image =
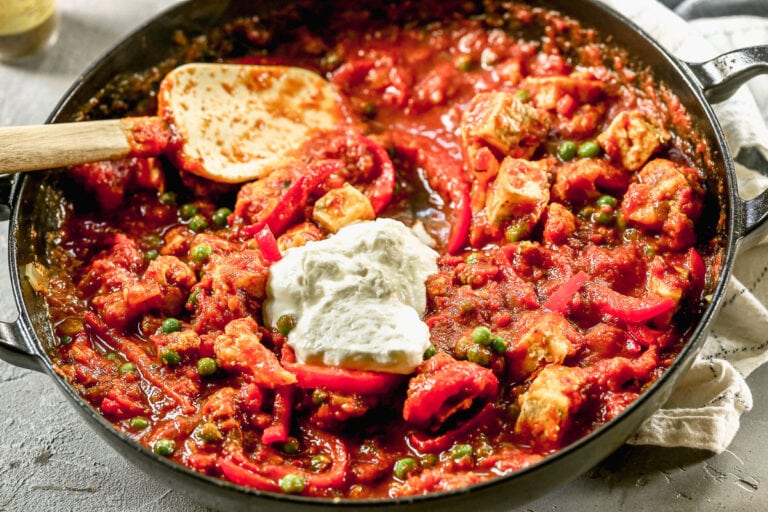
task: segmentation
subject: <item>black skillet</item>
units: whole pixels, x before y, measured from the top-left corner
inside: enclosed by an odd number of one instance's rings
[[[651,414],[665,403],[680,375],[687,370],[704,341],[723,299],[737,249],[760,238],[768,229],[768,191],[747,202],[738,195],[733,161],[720,126],[709,103],[725,100],[750,77],[768,71],[768,46],[738,50],[701,64],[684,63],[669,54],[629,20],[594,0],[552,0],[540,3],[574,17],[628,51],[634,59],[652,68],[655,75],[675,92],[709,142],[713,161],[707,167],[707,182],[714,199],[708,202],[708,218],[725,220],[711,225],[703,236],[720,241],[724,257],[720,279],[712,293],[712,300],[691,332],[689,341],[669,370],[617,418],[536,465],[502,478],[454,491],[407,498],[357,501],[348,500],[334,501],[273,494],[243,488],[221,480],[205,476],[156,455],[118,431],[74,391],[54,370],[48,354],[55,342],[44,299],[35,293],[24,276],[27,263],[47,260],[46,234],[57,233],[64,196],[57,172],[44,172],[24,175],[0,181],[0,218],[10,218],[9,257],[11,279],[19,316],[14,322],[0,324],[0,357],[15,365],[48,373],[87,422],[117,450],[143,470],[211,508],[241,510],[316,510],[331,506],[347,509],[367,509],[394,507],[398,510],[438,510],[511,509],[577,477],[618,448]],[[179,29],[190,35],[205,33],[227,21],[243,15],[265,14],[287,2],[252,2],[248,0],[191,0],[159,15],[104,56],[75,83],[48,121],[69,121],[115,74],[141,71],[171,56],[178,48],[171,42],[173,32]]]

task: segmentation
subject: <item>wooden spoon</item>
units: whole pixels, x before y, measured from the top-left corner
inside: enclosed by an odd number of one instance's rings
[[[328,82],[318,75],[305,69],[285,66],[262,66],[194,63],[178,67],[165,76],[159,89],[157,117],[152,117],[0,128],[0,173],[6,173],[45,169],[95,161],[118,159],[133,156],[153,156],[165,152],[185,171],[219,182],[236,183],[261,178],[293,158],[296,151],[315,133],[333,129],[344,122],[336,92]]]

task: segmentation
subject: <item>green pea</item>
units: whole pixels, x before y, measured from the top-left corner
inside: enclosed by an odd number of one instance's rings
[[[328,52],[322,59],[324,64],[327,69],[333,69],[340,65],[342,61],[341,57],[337,54],[333,52]]]
[[[222,433],[215,423],[209,422],[203,422],[196,427],[196,432],[199,438],[207,442],[215,442],[220,441],[223,437]]]
[[[460,459],[464,457],[473,455],[473,447],[469,444],[461,444],[459,443],[452,446],[449,451],[449,455],[456,460]]]
[[[597,223],[603,225],[610,225],[613,221],[613,214],[609,212],[599,211],[592,214],[592,220]]]
[[[467,357],[467,352],[471,347],[475,345],[470,337],[460,337],[453,347],[453,353],[455,358],[461,360],[465,360]]]
[[[137,430],[141,430],[149,426],[149,422],[146,417],[138,416],[130,419],[129,424],[130,428]]]
[[[195,289],[190,295],[187,301],[187,305],[191,306],[192,308],[196,308],[198,304],[198,297],[200,293],[200,289]]]
[[[439,460],[435,454],[431,453],[427,453],[420,458],[420,463],[421,467],[431,467],[437,464]]]
[[[642,249],[645,256],[649,257],[653,257],[656,255],[656,251],[649,245],[643,245]]]
[[[194,215],[191,219],[188,225],[191,230],[195,232],[199,232],[205,230],[208,226],[208,222],[205,218],[200,215]]]
[[[465,54],[460,54],[455,60],[455,65],[457,69],[463,72],[471,71],[474,66],[474,62],[473,58],[469,55]]]
[[[426,350],[423,355],[423,359],[425,360],[429,359],[435,355],[436,353],[436,349],[434,345],[430,345]]]
[[[158,258],[159,257],[159,253],[157,250],[153,249],[148,249],[144,254],[144,258],[145,262],[149,262],[154,260]]]
[[[481,345],[476,344],[467,349],[467,360],[481,366],[487,366],[490,362],[491,353],[489,348]]]
[[[128,362],[126,362],[119,367],[119,372],[122,374],[132,373],[132,372],[136,371],[136,367],[134,363]]]
[[[226,207],[222,207],[215,211],[212,217],[213,222],[217,225],[223,227],[228,225],[228,217],[232,214],[232,210]]]
[[[580,209],[577,215],[579,218],[584,219],[588,219],[591,217],[595,210],[592,206],[587,206],[581,209]]]
[[[527,89],[519,89],[514,93],[515,98],[522,102],[527,102],[530,98],[531,94],[529,90]]]
[[[173,333],[181,330],[181,322],[175,318],[170,317],[165,319],[162,323],[161,328],[162,333],[167,334]]]
[[[520,241],[524,237],[525,229],[521,226],[517,225],[513,225],[506,228],[505,232],[505,236],[508,242],[512,243]]]
[[[469,264],[473,264],[478,262],[478,258],[477,254],[473,253],[470,253],[465,259],[465,263]]]
[[[616,215],[616,223],[617,227],[621,229],[625,229],[627,226],[626,220],[625,219],[621,212],[622,211],[618,211]]]
[[[165,192],[159,196],[159,203],[166,205],[175,205],[177,201],[177,194],[173,192]]]
[[[214,358],[204,357],[198,360],[196,365],[197,369],[199,375],[204,376],[209,376],[214,374],[218,371],[218,367],[217,363]]]
[[[290,455],[294,455],[298,453],[300,449],[300,445],[298,439],[291,437],[283,444],[283,452]]]
[[[73,342],[73,338],[71,336],[65,335],[66,336],[62,336],[59,340],[60,345],[67,345]]]
[[[327,469],[330,465],[331,461],[330,457],[324,454],[319,454],[313,456],[310,461],[311,468],[317,471],[323,471]]]
[[[474,455],[479,458],[484,458],[488,457],[492,455],[494,451],[493,447],[486,442],[480,445],[475,451]]]
[[[160,360],[163,364],[170,365],[175,365],[180,363],[181,359],[180,355],[177,351],[170,349],[164,349],[160,354]]]
[[[315,389],[312,393],[312,402],[316,405],[321,405],[327,401],[329,397],[329,393],[327,391],[320,389]]]
[[[586,141],[579,145],[577,152],[578,156],[582,158],[589,158],[598,156],[601,152],[601,148],[597,142],[590,140],[591,141]]]
[[[150,235],[146,237],[145,242],[149,247],[153,248],[157,248],[161,246],[163,242],[162,238],[156,235]]]
[[[400,459],[395,462],[394,466],[393,471],[396,477],[400,479],[404,479],[412,472],[418,468],[418,463],[414,458],[410,457],[406,457]]]
[[[607,195],[602,195],[597,199],[595,204],[598,206],[610,206],[611,208],[615,208],[617,204],[617,200],[613,196]]]
[[[199,208],[193,204],[188,203],[181,206],[179,212],[180,216],[184,219],[190,219],[199,213]]]
[[[198,244],[193,247],[190,252],[193,260],[199,263],[206,262],[211,255],[214,249],[210,245],[206,244]]]
[[[496,336],[491,339],[490,348],[496,353],[500,355],[505,353],[507,349],[507,345],[504,339],[500,337]]]
[[[277,319],[276,324],[277,329],[283,336],[287,336],[290,332],[296,325],[296,319],[294,315],[288,314],[284,314]]]
[[[278,483],[282,491],[288,494],[296,494],[301,493],[304,489],[306,484],[303,477],[301,475],[293,474],[288,474],[280,479]]]
[[[154,443],[153,448],[154,453],[158,455],[164,456],[168,456],[172,455],[175,450],[175,441],[168,439],[159,439]]]
[[[562,161],[568,161],[572,159],[576,156],[578,150],[577,146],[574,142],[570,141],[564,141],[559,145],[558,150],[558,155]]]
[[[491,343],[492,335],[492,331],[488,327],[484,326],[477,326],[472,332],[472,339],[475,343],[483,345],[488,345]]]
[[[117,354],[116,354],[113,352],[107,352],[104,357],[108,360],[111,361],[116,361],[117,359]]]

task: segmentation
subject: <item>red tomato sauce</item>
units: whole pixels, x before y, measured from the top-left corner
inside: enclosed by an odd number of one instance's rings
[[[392,497],[455,489],[510,473],[537,462],[622,413],[673,362],[713,283],[713,250],[696,235],[706,196],[704,176],[686,149],[701,143],[683,138],[675,127],[691,123],[677,103],[672,120],[644,69],[633,69],[621,50],[603,44],[596,33],[557,13],[517,5],[483,14],[416,15],[417,22],[402,23],[407,8],[390,7],[384,14],[355,9],[336,14],[314,13],[286,33],[280,18],[240,20],[192,43],[177,33],[187,59],[304,66],[324,74],[340,91],[349,123],[308,143],[301,159],[259,181],[234,186],[213,183],[177,170],[163,154],[75,166],[68,175],[74,185],[94,195],[99,208],[67,207],[67,216],[53,253],[46,295],[60,344],[52,355],[59,373],[118,429],[159,454],[202,473],[261,490],[328,498]],[[423,229],[439,250],[438,271],[425,282],[432,347],[412,376],[308,366],[296,362],[285,340],[295,319],[284,318],[272,329],[260,316],[271,265],[288,249],[327,237],[342,224],[383,215]],[[83,115],[120,115],[126,112],[152,113],[151,87],[158,69],[106,91],[101,108]],[[327,199],[347,186],[355,190],[341,202]]]

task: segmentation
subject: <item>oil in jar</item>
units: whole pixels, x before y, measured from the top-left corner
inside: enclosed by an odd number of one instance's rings
[[[55,0],[0,0],[0,60],[11,60],[35,52],[49,43],[56,34],[58,23]]]

